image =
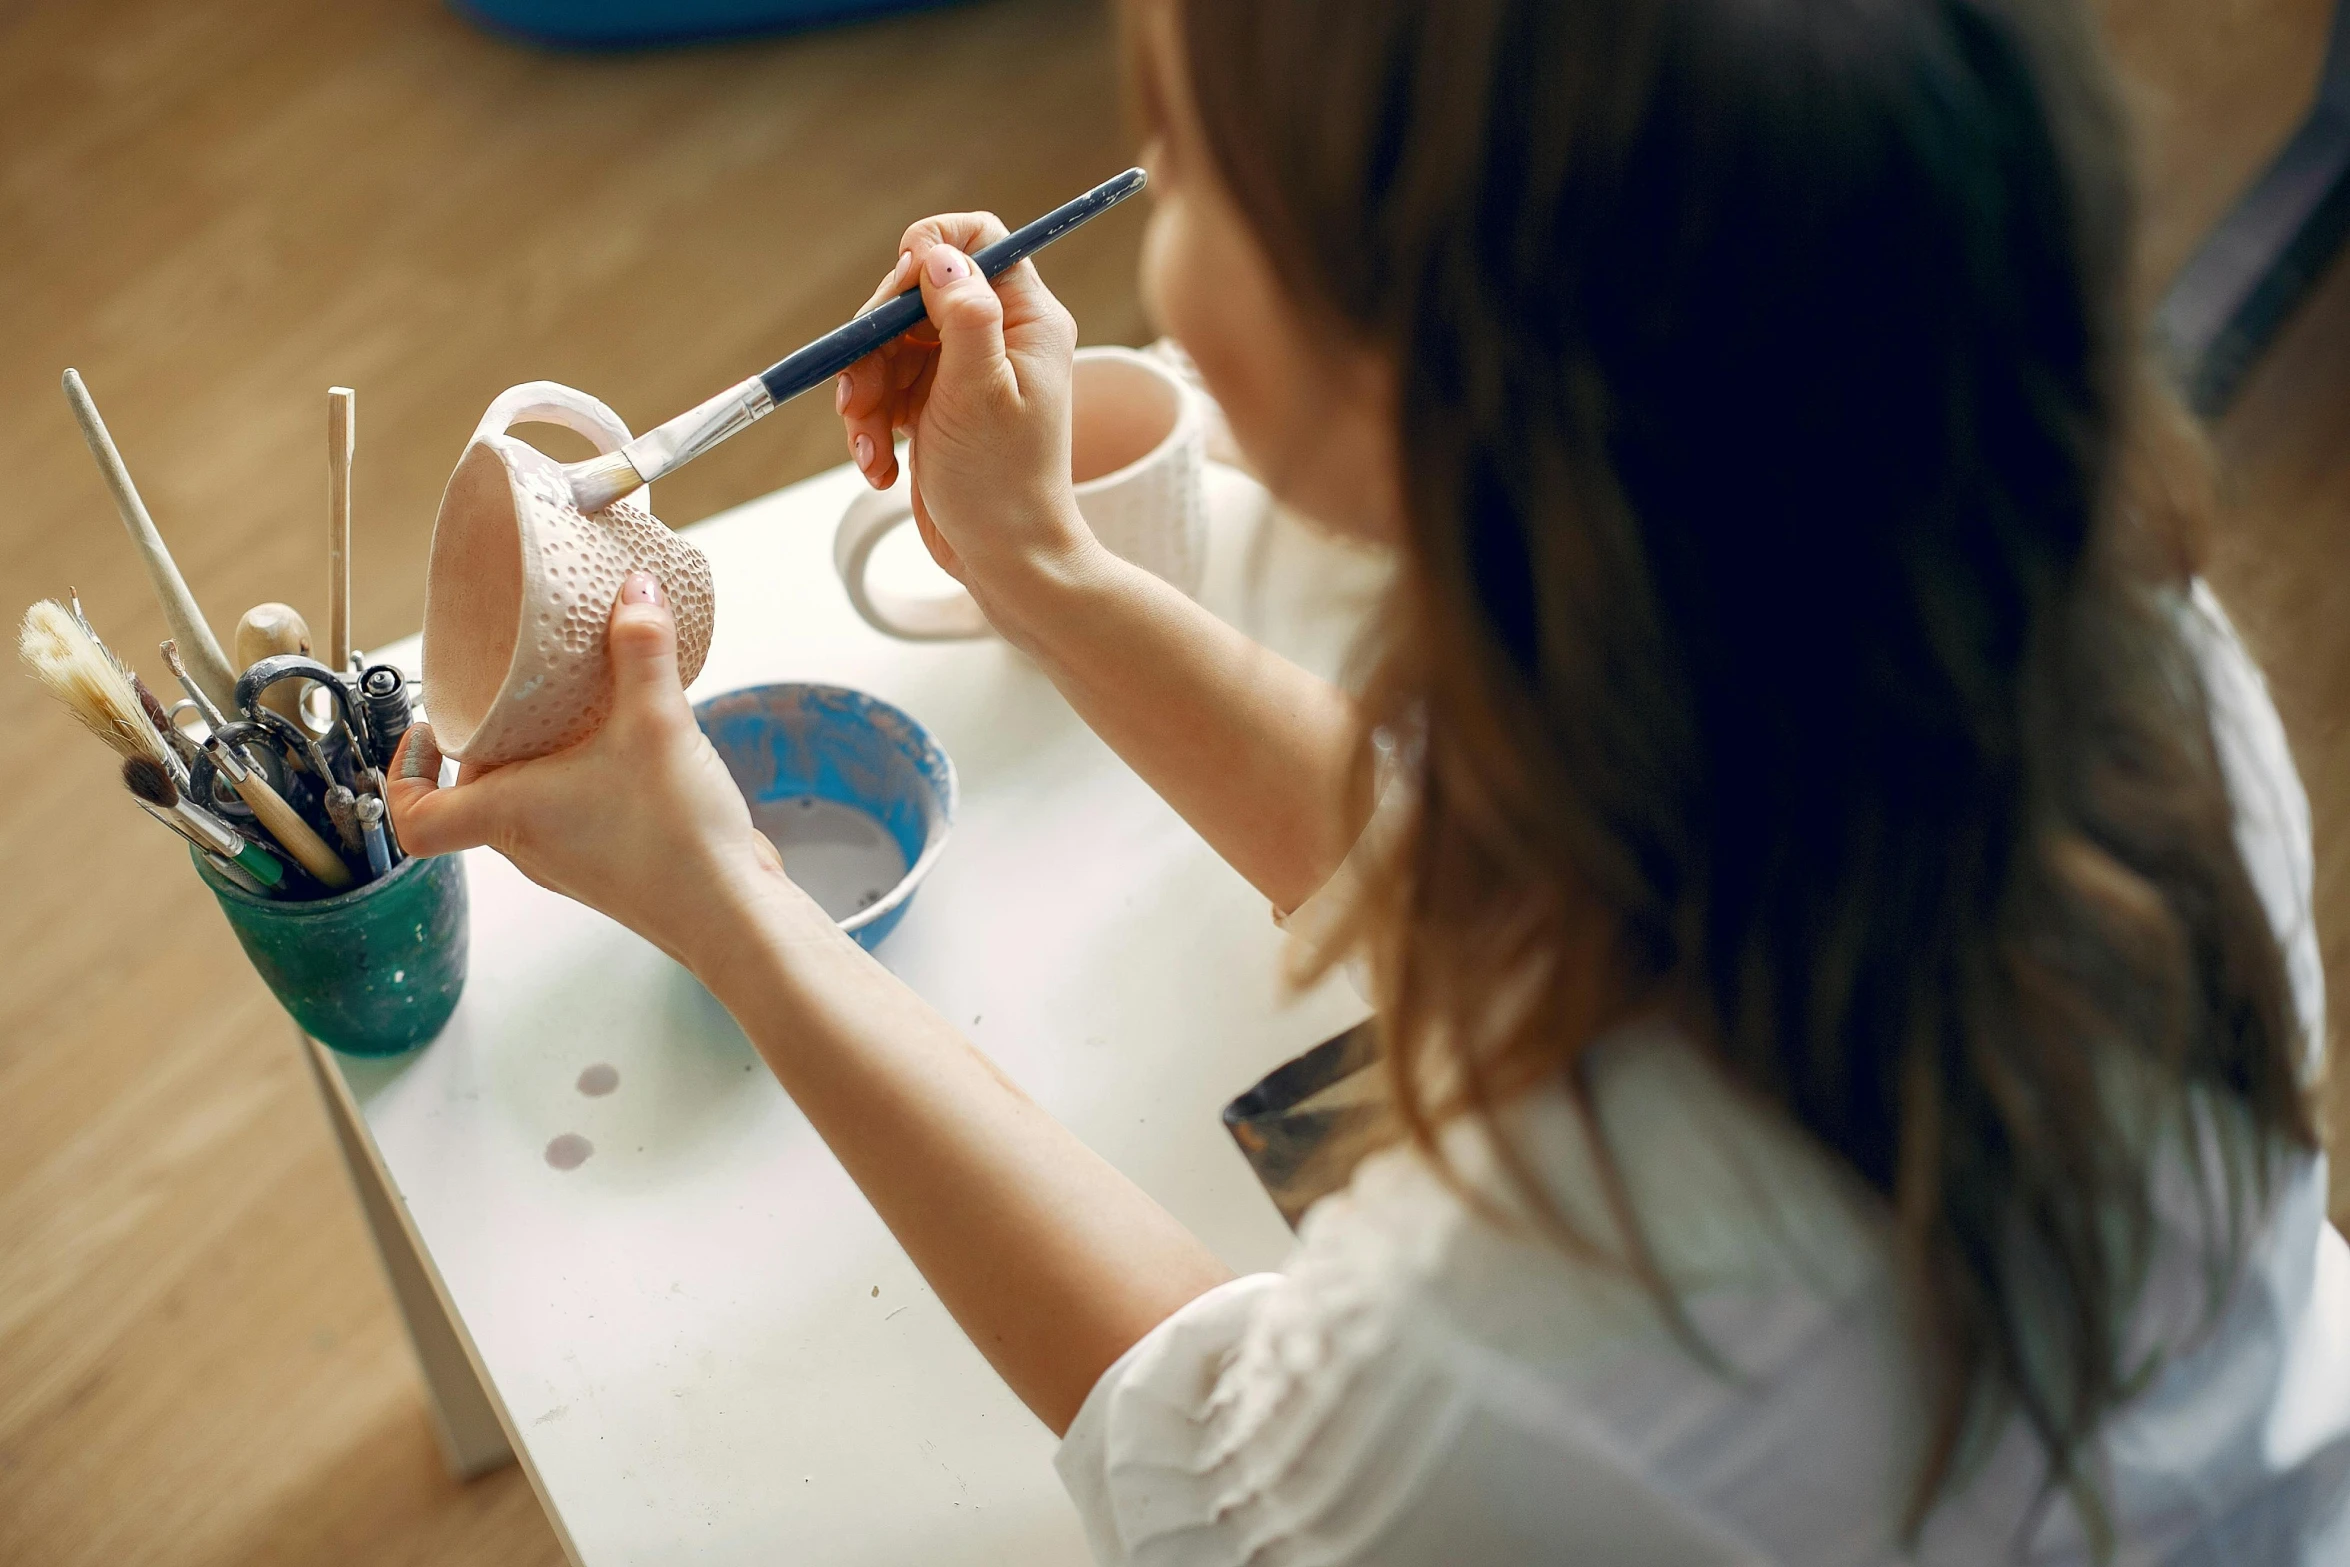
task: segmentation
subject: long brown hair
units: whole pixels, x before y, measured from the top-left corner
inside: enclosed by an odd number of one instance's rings
[[[1934,1416],[1909,1528],[1953,1485],[1963,1436],[1985,1412],[2021,1411],[2095,1539],[2109,1537],[2086,1446],[2146,1368],[2124,1363],[2124,1327],[2158,1237],[2150,1187],[2157,1146],[2214,1096],[2233,1103],[2207,1260],[2231,1277],[2276,1145],[2315,1145],[2281,954],[2237,849],[2199,672],[2179,626],[2193,487],[2160,482],[2161,409],[2140,373],[2123,141],[2084,16],[2056,0],[1174,0],[1185,75],[1211,156],[1296,304],[1392,361],[1405,497],[1402,563],[1368,649],[1368,711],[1417,747],[1416,820],[1372,878],[1347,939],[1372,956],[1402,1119],[1423,1146],[1448,1115],[1486,1112],[1534,1080],[1563,1080],[1606,1146],[1584,1066],[1595,992],[1572,958],[1603,928],[1618,989],[1675,1007],[1730,1077],[1805,1129],[1887,1202]]]

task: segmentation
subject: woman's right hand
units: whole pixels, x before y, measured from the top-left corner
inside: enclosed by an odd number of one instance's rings
[[[910,433],[915,521],[934,560],[966,587],[1002,630],[1013,617],[999,613],[1020,590],[1063,569],[1095,542],[1076,508],[1071,480],[1071,393],[1075,322],[1026,260],[990,282],[978,272],[969,255],[1007,232],[994,214],[937,215],[905,231],[898,263],[877,289],[868,310],[918,281],[930,320],[844,372],[836,394],[853,460],[871,485],[885,489],[898,476],[893,437],[900,430]]]

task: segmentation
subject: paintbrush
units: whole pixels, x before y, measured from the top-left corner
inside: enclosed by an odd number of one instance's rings
[[[69,587],[68,603],[74,623],[104,657],[128,682],[142,712],[167,745],[165,760],[179,786],[185,790],[189,782],[189,768],[195,754],[193,743],[180,733],[161,704],[140,676],[105,644],[95,631],[78,597],[78,589]]]
[[[150,722],[162,736],[180,764],[175,770],[175,777],[185,786],[189,768],[199,751],[196,743],[179,728],[158,698],[139,675],[133,672],[130,679],[141,708]]]
[[[353,879],[348,866],[268,781],[216,736],[206,739],[205,752],[253,811],[256,819],[299,864],[330,891],[340,891],[352,886]]]
[[[159,765],[144,757],[126,757],[121,766],[125,787],[153,814],[199,848],[236,868],[237,875],[254,883],[246,890],[267,894],[283,888],[289,874],[286,865],[267,850],[244,837],[219,818],[185,797]]]
[[[141,705],[131,676],[67,609],[52,600],[40,600],[28,608],[19,631],[19,654],[30,671],[83,725],[121,756],[143,756],[168,769],[175,759]]]
[[[673,471],[762,418],[785,401],[824,382],[926,319],[919,287],[908,290],[681,415],[633,439],[611,454],[565,466],[576,506],[590,513]],[[1147,175],[1135,167],[978,251],[970,258],[982,276],[993,278],[1143,188]]]
[[[232,861],[205,847],[196,833],[173,815],[156,807],[141,798],[135,802],[149,816],[173,831],[191,845],[214,871],[242,891],[257,897],[272,896],[270,890]]]
[[[351,873],[341,858],[255,768],[219,737],[226,722],[188,672],[173,641],[166,639],[160,646],[164,659],[213,727],[203,743],[203,750],[253,812],[257,820],[302,867],[329,889],[337,892],[352,885]]]
[[[189,665],[217,706],[229,702],[235,679],[220,646],[165,545],[78,371],[69,368],[63,374],[63,386],[89,448],[101,469],[123,521],[146,568],[175,639],[186,645]]]
[[[212,851],[204,850],[202,854],[205,861],[213,870],[240,890],[257,897],[271,897],[275,895],[233,862]],[[169,820],[141,802],[143,807],[158,820]]]

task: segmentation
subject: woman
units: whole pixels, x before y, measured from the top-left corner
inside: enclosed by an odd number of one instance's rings
[[[2262,687],[2193,568],[2193,491],[2135,368],[2130,206],[2115,120],[2079,13],[2051,0],[1144,0],[1130,18],[1156,195],[1142,283],[1271,489],[1296,512],[1394,551],[1358,697],[1283,664],[1090,538],[1067,484],[1072,323],[1026,264],[989,286],[966,258],[1001,229],[969,214],[915,224],[882,293],[919,281],[936,334],[856,366],[838,390],[853,460],[879,486],[908,431],[924,541],[1093,726],[1331,961],[1367,957],[1403,1136],[1312,1213],[1283,1273],[1236,1280],[1164,1211],[1058,1128],[790,885],[681,698],[658,584],[632,579],[612,615],[615,715],[577,749],[436,790],[437,755],[412,741],[394,797],[401,839],[422,854],[484,843],[662,945],[723,1000],[969,1334],[1063,1444],[1060,1466],[1103,1561],[1166,1562],[2340,1560],[2350,1553],[2350,1256],[2330,1229],[2307,1089],[2321,1034],[2305,806]]]

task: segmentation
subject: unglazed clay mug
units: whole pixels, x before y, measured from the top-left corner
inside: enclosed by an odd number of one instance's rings
[[[1194,595],[1204,575],[1207,542],[1203,421],[1198,399],[1163,363],[1131,348],[1099,347],[1078,350],[1073,367],[1072,471],[1078,508],[1097,538],[1113,552]],[[867,580],[871,556],[884,537],[912,517],[909,465],[902,465],[898,482],[886,491],[860,493],[845,510],[835,535],[834,563],[854,608],[870,625],[892,636],[910,640],[945,640],[985,635],[990,626],[967,591],[930,595],[898,594]]]
[[[607,647],[608,620],[624,579],[641,568],[659,580],[676,618],[680,680],[690,685],[706,658],[714,621],[714,591],[707,559],[651,515],[649,485],[592,514],[579,511],[560,462],[506,432],[517,423],[546,422],[576,430],[608,454],[631,439],[627,425],[600,400],[559,383],[540,381],[509,388],[486,410],[444,492],[431,543],[423,639],[424,700],[442,753],[471,764],[491,765],[543,755],[587,737],[609,714],[613,694]]]

